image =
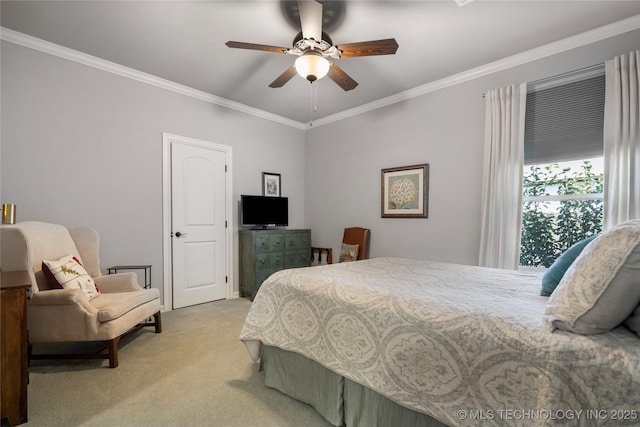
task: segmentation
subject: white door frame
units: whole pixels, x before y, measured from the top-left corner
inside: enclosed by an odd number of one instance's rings
[[[226,298],[230,299],[233,295],[234,282],[233,267],[234,263],[233,236],[234,223],[233,219],[232,164],[232,147],[202,140],[165,133],[163,133],[163,250],[163,261],[164,265],[163,272],[164,291],[163,300],[165,312],[173,310],[173,293],[171,219],[172,200],[171,195],[171,144],[175,142],[225,152],[227,169],[226,175],[225,202],[225,214],[227,222],[225,232],[226,258],[227,293]]]

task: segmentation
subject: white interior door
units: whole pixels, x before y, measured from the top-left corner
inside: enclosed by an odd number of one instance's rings
[[[227,255],[225,222],[226,218],[226,152],[173,141],[171,145],[171,205],[172,279],[173,309],[227,298]]]

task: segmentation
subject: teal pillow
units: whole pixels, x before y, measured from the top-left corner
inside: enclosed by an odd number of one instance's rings
[[[545,273],[542,279],[542,286],[540,295],[545,296],[550,296],[560,282],[567,270],[587,245],[590,242],[597,236],[593,235],[578,242],[569,248],[558,258],[554,262]]]

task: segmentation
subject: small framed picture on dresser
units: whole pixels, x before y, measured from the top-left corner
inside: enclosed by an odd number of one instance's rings
[[[281,197],[281,175],[276,173],[264,172],[262,174],[262,178],[263,196],[274,197]]]

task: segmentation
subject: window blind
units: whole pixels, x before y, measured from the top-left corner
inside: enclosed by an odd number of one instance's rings
[[[603,73],[596,76],[527,93],[525,125],[524,160],[525,165],[574,160],[602,156],[603,152],[603,137],[605,78]]]

